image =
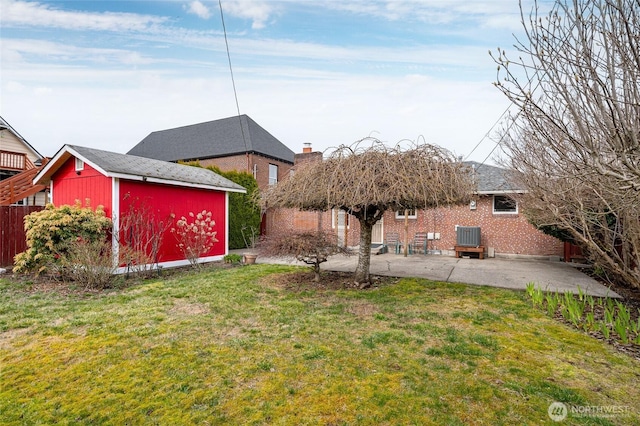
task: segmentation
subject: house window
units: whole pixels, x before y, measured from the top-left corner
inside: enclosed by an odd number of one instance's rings
[[[82,171],[84,168],[84,164],[83,160],[76,157],[75,160],[75,171]]]
[[[269,185],[275,185],[278,181],[278,166],[273,164],[269,164]]]
[[[502,195],[494,195],[493,202],[493,214],[518,214],[518,208],[517,201],[510,197]]]
[[[417,217],[417,213],[416,209],[408,209],[407,212],[408,213],[407,218],[410,219],[416,219]],[[404,219],[405,217],[405,210],[400,210],[395,212],[395,218],[398,219]]]

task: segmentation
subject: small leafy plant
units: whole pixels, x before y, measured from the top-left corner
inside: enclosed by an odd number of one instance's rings
[[[536,289],[534,283],[527,283],[526,293],[531,300],[534,307],[545,309],[549,316],[554,317],[558,314],[567,322],[578,328],[588,332],[598,332],[607,340],[615,336],[622,344],[640,344],[640,309],[636,319],[632,318],[631,311],[625,304],[620,301],[609,298],[595,298],[579,288],[577,296],[566,292],[563,296],[558,293],[547,292],[545,296],[540,289]]]
[[[204,210],[196,214],[189,212],[189,219],[183,216],[176,223],[176,227],[171,230],[175,234],[178,241],[177,246],[181,252],[194,268],[199,267],[199,259],[210,251],[218,241],[216,238],[217,231],[214,231],[215,223],[210,212]]]
[[[242,261],[242,256],[238,254],[234,253],[230,253],[230,254],[225,255],[223,259],[224,263],[233,264],[240,264]]]
[[[260,236],[259,237],[258,229],[252,226],[248,227],[246,226],[242,226],[241,231],[244,243],[246,248],[255,249],[259,240]]]
[[[533,306],[539,306],[543,303],[543,299],[544,297],[543,293],[540,289],[535,287],[535,283],[534,282],[530,282],[526,285],[526,289],[527,293],[532,300]]]

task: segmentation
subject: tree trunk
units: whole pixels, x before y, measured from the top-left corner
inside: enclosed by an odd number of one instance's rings
[[[370,273],[369,271],[370,267],[371,247],[373,223],[367,220],[359,220],[360,224],[360,232],[359,255],[354,281],[362,288],[367,288],[370,284]]]
[[[314,282],[316,282],[316,283],[320,281],[320,263],[315,263],[313,267],[314,273]]]

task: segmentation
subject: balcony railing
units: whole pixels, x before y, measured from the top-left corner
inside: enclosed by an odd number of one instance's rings
[[[0,169],[7,170],[13,170],[22,171],[31,169],[36,167],[27,156],[23,153],[19,153],[7,151],[0,151]]]

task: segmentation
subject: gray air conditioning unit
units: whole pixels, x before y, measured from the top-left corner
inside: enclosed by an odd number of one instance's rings
[[[480,227],[474,227],[458,226],[456,231],[457,237],[457,246],[474,247],[479,247],[481,243],[481,231]]]

